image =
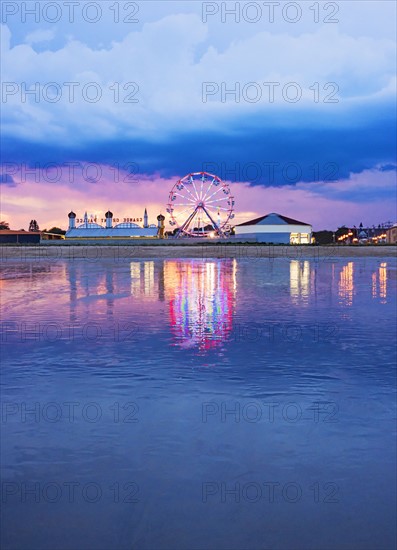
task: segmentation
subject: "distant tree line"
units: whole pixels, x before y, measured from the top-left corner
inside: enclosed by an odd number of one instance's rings
[[[313,235],[315,239],[315,243],[320,245],[331,244],[334,242],[333,239],[334,232],[332,231],[326,230],[323,230],[319,231],[313,232]]]
[[[57,227],[53,227],[49,229],[50,230],[44,229],[44,232],[52,233],[54,234],[65,235],[66,233],[66,231],[61,229],[62,228]]]
[[[61,229],[61,228],[55,226],[49,229],[50,230],[44,229],[43,232],[53,233],[54,234],[65,235],[66,231]],[[40,231],[39,226],[36,220],[30,220],[28,232],[35,232]],[[10,230],[10,226],[9,222],[4,221],[0,221],[0,230]],[[24,231],[24,229],[20,229],[20,231]]]

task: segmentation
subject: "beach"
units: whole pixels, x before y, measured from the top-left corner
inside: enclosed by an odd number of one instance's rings
[[[393,245],[381,246],[348,246],[344,245],[314,246],[293,246],[250,244],[168,244],[122,244],[114,243],[106,245],[82,244],[51,243],[44,245],[24,245],[14,246],[10,245],[1,247],[1,260],[58,259],[84,259],[95,261],[104,258],[113,258],[119,260],[133,258],[231,258],[265,258],[310,259],[317,260],[335,258],[396,257],[397,251],[397,246]]]
[[[393,548],[395,537],[395,340],[396,272],[395,247],[289,247],[208,245],[194,246],[51,246],[2,248],[8,254],[2,264],[2,317],[3,481],[4,487],[2,548],[18,549],[162,550],[289,549],[326,550],[331,548]]]

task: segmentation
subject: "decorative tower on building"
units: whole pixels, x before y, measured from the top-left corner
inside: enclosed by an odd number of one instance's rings
[[[113,218],[113,214],[110,210],[108,211],[107,211],[105,215],[106,221],[106,229],[112,229]]]
[[[68,214],[69,222],[69,230],[73,229],[75,228],[75,224],[76,214],[72,211]]]
[[[85,228],[88,228],[88,217],[87,212],[85,212],[84,217],[84,224]]]
[[[158,224],[158,229],[157,234],[158,238],[163,239],[164,239],[165,235],[165,226],[164,222],[165,220],[165,216],[161,214],[157,216]]]
[[[148,228],[149,227],[148,218],[147,210],[145,207],[144,216],[144,222],[143,226],[144,228]]]

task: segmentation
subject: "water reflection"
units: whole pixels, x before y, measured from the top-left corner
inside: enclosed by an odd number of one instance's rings
[[[251,262],[233,259],[216,259],[204,261],[200,259],[136,260],[126,263],[70,261],[54,265],[46,264],[35,266],[22,264],[17,271],[15,265],[3,267],[3,281],[5,305],[11,304],[16,317],[19,313],[17,305],[26,306],[26,289],[30,300],[34,300],[42,315],[52,320],[62,322],[66,319],[80,327],[89,319],[102,324],[122,322],[145,323],[159,331],[165,329],[178,347],[195,348],[204,350],[216,347],[229,338],[235,324],[245,319],[252,306],[258,314],[258,322],[263,322],[264,315],[271,316],[274,322],[279,321],[274,314],[277,310],[276,303],[280,300],[284,307],[294,306],[295,315],[299,315],[325,299],[330,307],[333,303],[344,316],[358,301],[375,299],[380,304],[385,304],[390,293],[390,277],[396,277],[391,263],[374,261],[367,269],[363,262],[340,260],[320,264],[304,260],[279,261],[276,265],[272,262]],[[248,282],[255,272],[259,286],[254,293]],[[50,288],[57,288],[58,296],[56,309]]]
[[[355,293],[355,285],[358,278],[359,280],[359,274],[355,272],[354,266],[354,262],[349,262],[343,266],[339,274],[338,289],[340,304],[346,306],[352,306]],[[371,288],[372,298],[379,299],[380,303],[386,303],[387,297],[389,271],[387,262],[381,262],[378,268],[372,272],[370,281],[367,286]],[[363,282],[364,286],[368,283]]]
[[[153,296],[154,292],[155,278],[155,274],[154,261],[146,261],[142,262],[136,261],[130,263],[131,289],[131,295],[136,296]]]
[[[343,266],[342,270],[339,276],[339,282],[338,286],[339,292],[340,303],[347,306],[353,306],[354,280],[354,266],[353,262],[349,262],[347,265]]]
[[[382,262],[379,267],[377,271],[373,272],[372,277],[372,298],[379,298],[381,303],[385,303],[387,296],[387,262]]]
[[[172,331],[178,343],[186,347],[197,347],[207,349],[214,346],[223,341],[232,328],[234,307],[237,289],[236,275],[237,265],[236,259],[232,260],[208,262],[204,263],[200,260],[166,261],[164,266],[166,297],[169,303],[169,316]]]
[[[102,270],[91,270],[87,277],[87,265],[74,263],[67,266],[66,275],[69,285],[69,317],[71,322],[77,322],[95,313],[98,317],[104,314],[109,318],[114,316],[116,307],[118,316],[131,316],[145,311],[147,318],[151,312],[157,319],[160,317],[158,307],[164,301],[168,303],[167,312],[168,324],[176,343],[183,347],[197,347],[201,349],[208,349],[217,345],[225,339],[232,329],[234,308],[237,290],[237,259],[206,261],[191,259],[192,260],[133,261],[128,264],[128,275],[124,266],[104,265]],[[150,309],[149,302],[154,309]]]
[[[396,264],[394,259],[363,258],[316,261],[193,259],[125,261],[66,261],[34,267],[20,262],[3,266],[3,306],[2,395],[5,411],[2,457],[3,480],[10,489],[3,503],[2,547],[62,550],[66,548],[119,549],[294,548],[336,548],[392,548],[395,541],[395,316]],[[95,484],[102,491],[100,501],[85,501],[81,488]],[[126,502],[130,482],[139,484],[138,503]],[[128,422],[131,403],[138,406],[137,422]],[[338,487],[337,502],[328,500],[331,487]],[[212,486],[207,501],[203,499],[202,485]],[[268,483],[274,484],[275,501],[269,499]],[[53,501],[55,487],[63,488],[59,501]],[[295,493],[284,488],[301,489],[301,498],[294,500]],[[39,484],[39,502],[32,491]],[[61,411],[57,421],[53,421],[53,411]],[[258,501],[252,491],[261,486]],[[99,411],[99,417],[92,422],[92,411]],[[71,503],[69,487],[76,497]]]
[[[300,303],[298,301],[307,302],[309,294],[310,288],[310,261],[303,261],[291,260],[290,265],[290,295],[292,299],[293,303]]]

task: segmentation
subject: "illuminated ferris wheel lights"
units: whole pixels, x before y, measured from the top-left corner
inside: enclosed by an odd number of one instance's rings
[[[218,236],[224,236],[230,229],[229,221],[233,215],[234,197],[230,196],[230,189],[228,184],[224,182],[217,176],[204,172],[194,172],[178,180],[170,192],[167,211],[170,215],[170,225],[178,228],[177,236],[200,237],[209,237],[212,232]]]

